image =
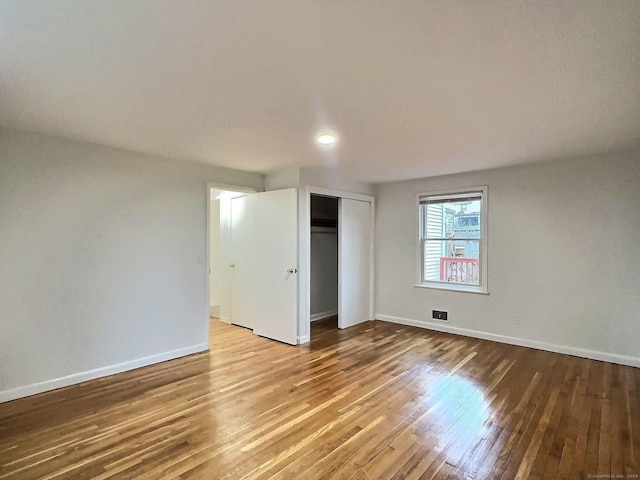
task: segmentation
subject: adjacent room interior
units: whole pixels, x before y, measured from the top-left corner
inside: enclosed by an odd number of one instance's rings
[[[253,235],[251,222],[243,224],[243,216],[246,216],[247,204],[255,192],[210,188],[208,257],[209,261],[209,296],[210,316],[226,323],[231,323],[231,312],[235,310],[236,314],[233,324],[247,328],[252,329],[252,314],[243,312],[244,304],[242,297],[248,295],[243,290],[243,283],[251,273],[248,266],[253,261],[251,257],[252,252],[248,247],[248,243]]]

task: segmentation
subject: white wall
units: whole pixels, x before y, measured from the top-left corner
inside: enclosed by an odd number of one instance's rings
[[[297,168],[293,169],[288,169],[267,174],[265,178],[265,191],[284,189],[289,188],[297,188],[300,183],[300,169]]]
[[[312,321],[337,314],[338,306],[338,240],[337,229],[319,228],[313,228],[311,234],[311,270],[310,293],[310,312]]]
[[[0,136],[0,402],[206,349],[208,342],[206,271],[206,227],[207,181],[263,188],[263,176],[192,163],[171,161],[100,146],[5,129]]]
[[[300,169],[299,174],[300,186],[310,186],[323,187],[342,191],[367,195],[374,195],[374,186],[368,183],[364,183],[353,179],[343,170],[336,167],[308,167]]]
[[[222,272],[220,244],[220,200],[210,200],[210,239],[209,244],[210,254],[210,306],[213,307],[212,312],[219,315],[219,308],[221,301],[221,288]]]
[[[385,184],[377,186],[376,244],[377,318],[411,324],[622,363],[640,366],[640,185],[640,151],[628,153]],[[425,192],[480,185],[489,185],[488,226],[488,283],[490,295],[438,291],[413,287],[417,279],[417,215],[416,194]],[[449,324],[430,320],[432,309],[449,311]]]

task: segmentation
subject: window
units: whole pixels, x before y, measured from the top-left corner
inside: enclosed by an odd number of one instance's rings
[[[487,293],[487,251],[487,223],[486,219],[487,187],[472,188],[429,194],[419,195],[419,245],[420,276],[418,286],[481,293]]]

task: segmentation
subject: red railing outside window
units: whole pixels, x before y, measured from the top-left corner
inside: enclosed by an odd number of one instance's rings
[[[479,269],[479,260],[474,258],[454,257],[442,257],[440,260],[440,281],[473,284],[478,285]]]

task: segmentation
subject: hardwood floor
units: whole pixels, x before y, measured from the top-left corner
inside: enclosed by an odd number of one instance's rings
[[[640,369],[633,368],[380,322],[370,322],[342,331],[316,321],[310,346],[294,347],[256,337],[251,331],[212,321],[211,353],[200,354],[0,405],[0,479],[125,478],[283,479],[556,478],[592,478],[611,474],[613,478],[637,478],[640,471]]]
[[[327,317],[315,321],[311,323],[312,338],[316,339],[317,336],[322,335],[330,331],[334,331],[338,329],[338,315]]]

